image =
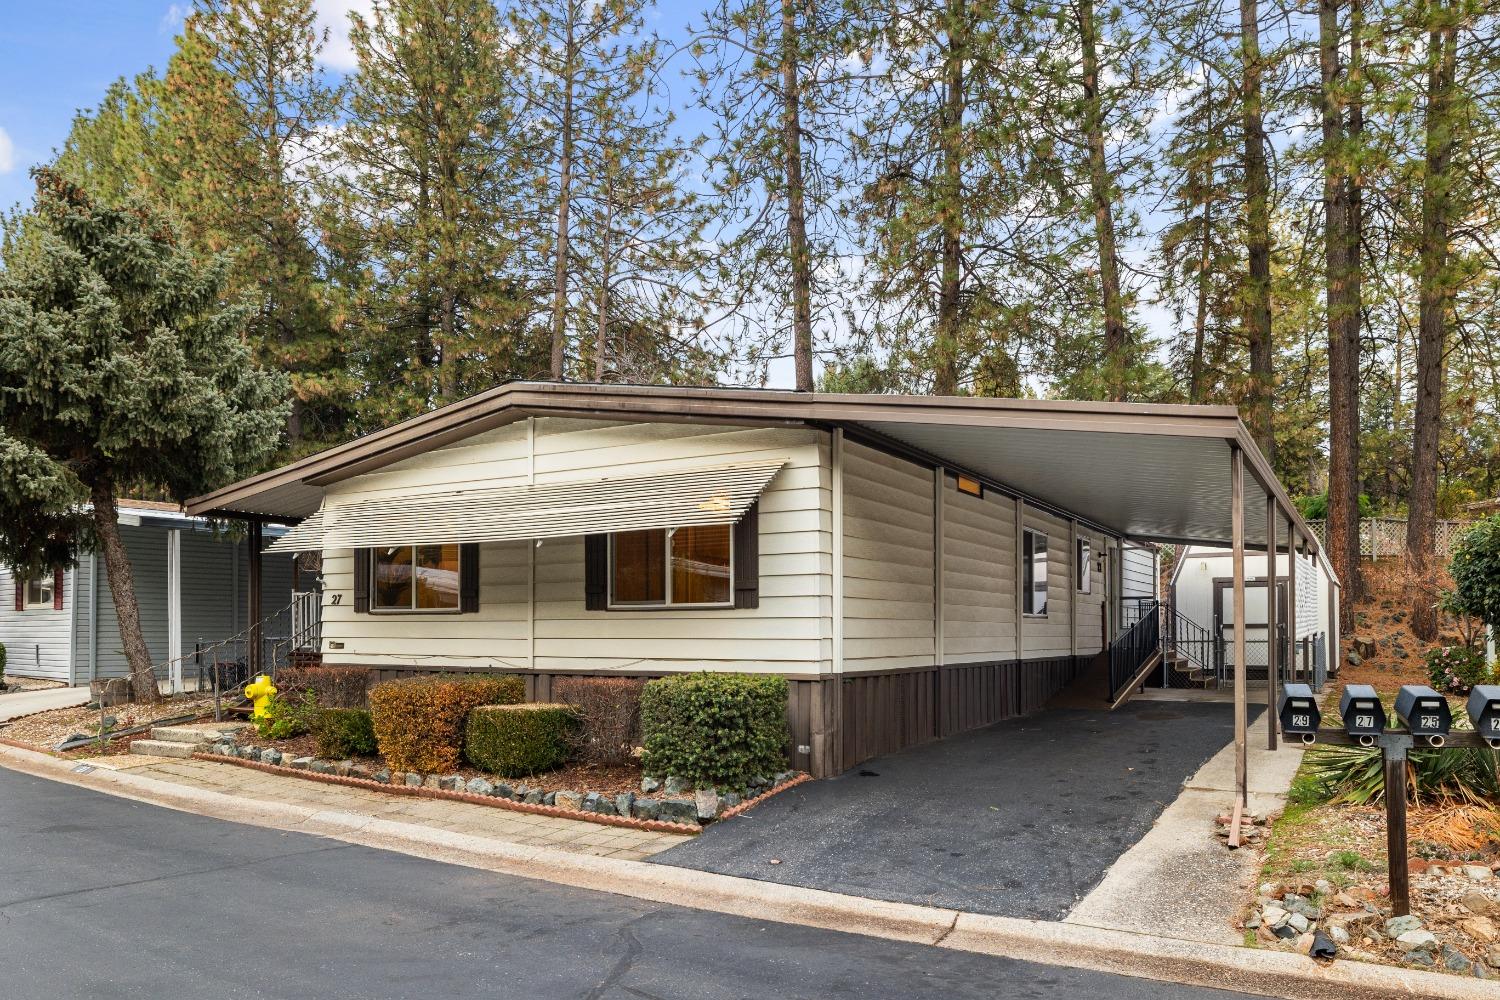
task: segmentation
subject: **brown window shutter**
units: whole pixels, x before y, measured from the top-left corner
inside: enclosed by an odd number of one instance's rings
[[[25,607],[25,599],[26,581],[23,576],[19,571],[13,571],[15,585],[14,596],[14,609],[17,611],[23,611]]]
[[[479,545],[475,543],[460,544],[460,613],[476,613],[479,609],[480,562]]]
[[[584,536],[585,590],[585,610],[603,611],[608,609],[608,536],[603,534],[593,534]]]
[[[54,585],[53,610],[62,610],[64,606],[64,570],[60,568],[54,569]]]
[[[369,613],[370,606],[371,550],[367,548],[354,549],[354,568],[353,595],[354,609],[356,613]]]
[[[759,608],[759,531],[757,502],[749,507],[740,521],[735,524],[733,532],[734,587],[734,607],[739,608]]]

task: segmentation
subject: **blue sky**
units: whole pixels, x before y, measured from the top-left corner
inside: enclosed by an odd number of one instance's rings
[[[4,0],[0,20],[0,208],[7,210],[18,202],[30,202],[32,188],[28,173],[29,167],[48,160],[65,139],[75,110],[95,105],[113,79],[164,64],[172,49],[173,15],[170,4],[155,0],[68,0],[56,5]]]

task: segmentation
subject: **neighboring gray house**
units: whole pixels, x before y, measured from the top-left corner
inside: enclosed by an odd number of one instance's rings
[[[167,662],[194,651],[194,643],[220,641],[247,629],[249,565],[246,540],[225,540],[205,519],[186,516],[175,505],[123,499],[118,506],[121,535],[131,560],[143,629],[157,671],[164,681],[172,678]],[[128,673],[106,569],[95,553],[84,553],[76,566],[31,580],[19,579],[10,567],[0,567],[0,642],[7,648],[7,673],[78,685]],[[268,553],[263,562],[262,605],[267,616],[292,602],[293,559]],[[180,676],[190,682],[197,674],[190,656]]]

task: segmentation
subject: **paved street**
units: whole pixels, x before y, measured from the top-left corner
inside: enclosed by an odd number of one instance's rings
[[[540,998],[790,998],[1032,997],[1179,1000],[1239,996],[701,912],[517,879],[306,836],[232,824],[155,807],[0,769],[0,992],[9,1000],[124,997],[164,1000],[219,998]]]

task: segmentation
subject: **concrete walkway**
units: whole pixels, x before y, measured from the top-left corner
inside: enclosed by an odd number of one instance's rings
[[[82,762],[95,767],[256,802],[346,812],[375,819],[412,824],[459,834],[498,839],[525,846],[545,846],[587,855],[638,861],[687,840],[688,836],[611,826],[442,799],[386,794],[362,788],[311,781],[213,761],[133,755],[111,755]]]
[[[1152,933],[1182,940],[1234,944],[1242,937],[1231,925],[1259,874],[1260,851],[1252,846],[1231,852],[1214,834],[1214,817],[1232,810],[1234,799],[1234,747],[1232,741],[1187,781],[1180,795],[1164,810],[1150,831],[1116,861],[1102,880],[1064,919],[1068,922],[1101,928],[1136,930],[1149,928]],[[1262,711],[1249,728],[1247,757],[1250,812],[1263,815],[1281,808],[1303,755],[1301,745],[1285,746],[1273,753],[1266,748],[1268,715]]]
[[[85,705],[91,700],[88,687],[64,687],[39,690],[15,692],[0,694],[0,722],[43,711]]]

